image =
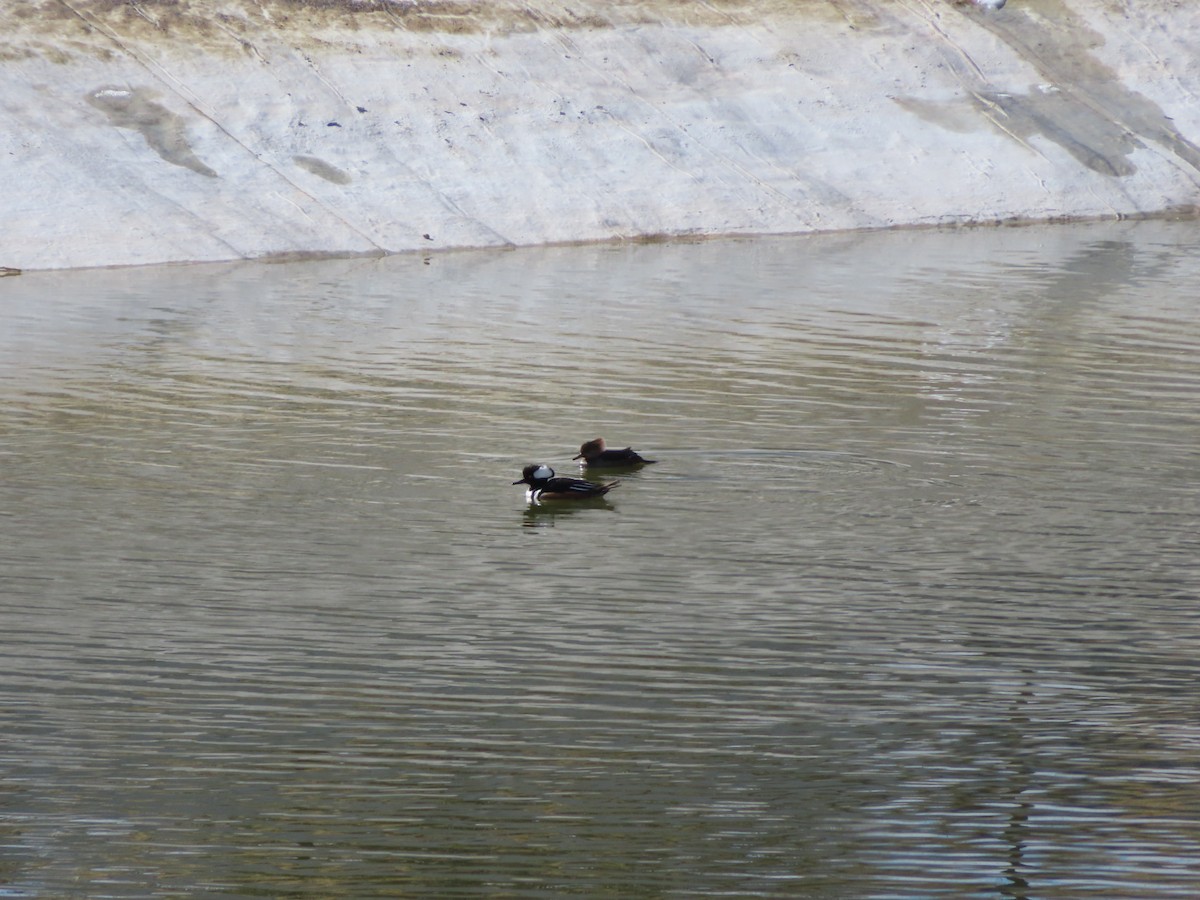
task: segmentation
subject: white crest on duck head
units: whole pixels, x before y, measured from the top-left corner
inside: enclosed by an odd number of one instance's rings
[[[540,480],[554,477],[555,473],[552,468],[544,464],[539,464],[530,474],[531,478]]]

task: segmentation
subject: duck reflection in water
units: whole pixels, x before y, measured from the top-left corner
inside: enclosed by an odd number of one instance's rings
[[[616,511],[616,505],[602,498],[580,503],[531,503],[522,510],[522,526],[529,528],[552,528],[567,517],[584,514],[598,510]]]

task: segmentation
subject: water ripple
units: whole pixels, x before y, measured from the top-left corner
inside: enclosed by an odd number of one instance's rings
[[[4,280],[7,328],[1,336],[0,586],[2,590],[5,896],[564,896],[1193,896],[1200,881],[1195,684],[1200,633],[1200,457],[1193,223],[857,236],[674,246],[581,248],[285,265],[48,274]],[[534,459],[574,474],[573,449],[596,433],[659,458],[593,508],[527,508],[511,480]]]

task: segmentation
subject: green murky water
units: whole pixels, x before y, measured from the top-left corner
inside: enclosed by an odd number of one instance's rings
[[[192,897],[1193,897],[1200,889],[1200,330],[1196,223],[1140,224],[564,249],[289,264],[30,274],[0,281],[0,897]],[[625,478],[606,506],[529,510],[514,480],[525,463],[542,461],[572,475],[577,444],[598,434],[662,460]]]

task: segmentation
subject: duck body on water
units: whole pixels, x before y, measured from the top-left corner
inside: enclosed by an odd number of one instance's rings
[[[580,466],[586,468],[638,468],[658,461],[646,459],[629,447],[618,449],[607,448],[604,438],[598,437],[582,444],[579,452],[572,460],[580,460]]]
[[[621,482],[617,481],[600,484],[581,479],[563,476],[557,476],[552,468],[544,464],[531,464],[524,467],[521,478],[512,484],[527,484],[526,499],[531,503],[539,503],[552,500],[575,501],[601,498]]]

